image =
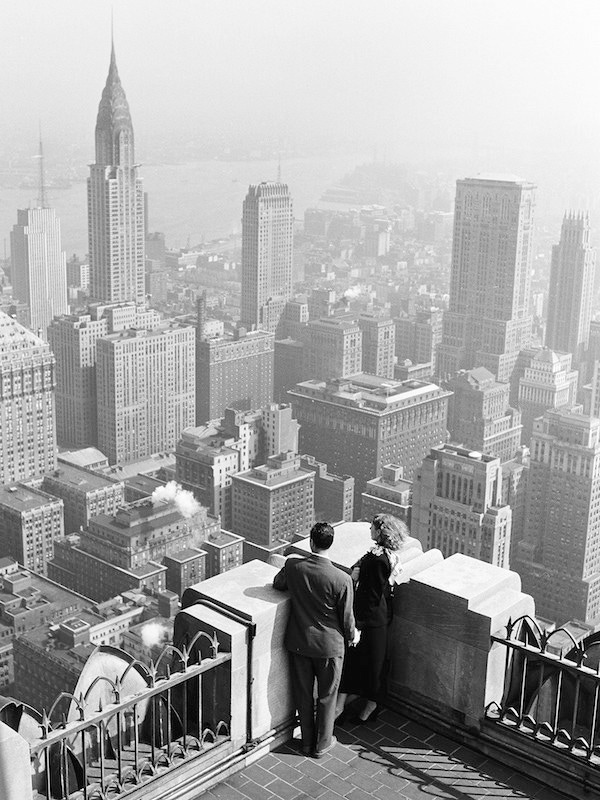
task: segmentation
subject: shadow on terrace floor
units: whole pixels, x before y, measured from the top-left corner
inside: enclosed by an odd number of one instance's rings
[[[371,800],[431,800],[436,797],[451,800],[476,800],[480,798],[513,798],[545,800],[564,800],[565,796],[546,787],[496,761],[467,748],[393,712],[385,709],[374,724],[368,726],[336,728],[338,743],[330,754],[319,760],[301,756],[294,741],[282,746],[224,782],[199,796],[204,800],[304,800],[309,797],[321,800]]]

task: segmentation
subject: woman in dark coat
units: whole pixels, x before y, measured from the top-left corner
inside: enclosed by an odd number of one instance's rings
[[[387,645],[388,627],[391,621],[393,588],[398,582],[401,570],[400,551],[404,542],[410,539],[408,528],[402,521],[389,514],[377,514],[371,523],[371,536],[374,541],[373,547],[354,565],[352,575],[355,582],[354,611],[356,626],[360,632],[360,642],[347,652],[336,709],[339,722],[346,703],[358,697],[365,698],[365,704],[353,721],[362,724],[372,721],[377,717],[377,704],[382,686]]]

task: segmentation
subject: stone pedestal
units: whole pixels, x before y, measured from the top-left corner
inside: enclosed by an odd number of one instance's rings
[[[452,720],[470,727],[479,727],[487,704],[501,699],[504,681],[505,652],[500,645],[492,644],[490,637],[509,621],[525,614],[535,615],[533,599],[521,592],[521,581],[516,573],[458,554],[417,573],[399,590],[391,634],[392,660],[390,682],[390,694],[400,699],[414,698]]]
[[[223,650],[232,649],[232,682],[231,703],[232,737],[235,744],[243,743],[246,729],[248,665],[248,647],[252,648],[251,670],[252,690],[252,738],[258,738],[291,721],[294,711],[289,682],[288,656],[283,641],[289,613],[289,596],[273,589],[271,584],[278,569],[261,561],[252,561],[226,573],[214,577],[193,586],[186,595],[186,602],[193,598],[198,602],[178,614],[176,621],[175,641],[181,631],[204,630],[209,633],[216,631]],[[255,634],[250,645],[250,626],[255,626]],[[202,604],[206,600],[211,607]]]
[[[32,782],[29,745],[23,737],[4,723],[0,722],[0,799],[5,800],[32,800]]]

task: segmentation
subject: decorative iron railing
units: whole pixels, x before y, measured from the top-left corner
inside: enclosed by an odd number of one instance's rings
[[[494,635],[491,640],[506,647],[505,681],[504,694],[500,703],[492,702],[486,709],[486,718],[517,731],[543,746],[562,751],[592,766],[600,767],[600,634],[591,634],[579,644],[567,629],[559,628],[545,633],[533,618],[526,616],[507,623],[506,636]]]
[[[39,733],[29,737],[35,798],[39,800],[114,800],[192,759],[201,757],[219,745],[230,740],[231,706],[230,653],[219,653],[217,638],[201,632],[185,647],[166,646],[157,661],[147,666],[129,657],[124,671],[113,680],[105,674],[97,674],[85,691],[78,694],[62,693],[48,712],[41,715],[27,708],[29,730],[37,726]],[[209,642],[210,655],[200,657],[200,639]],[[26,735],[26,727],[19,728]]]

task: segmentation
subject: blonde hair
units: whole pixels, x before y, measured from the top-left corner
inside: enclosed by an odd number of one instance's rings
[[[402,545],[410,536],[407,525],[402,521],[396,517],[390,514],[378,514],[372,519],[372,524],[375,528],[377,535],[375,540],[378,545],[390,550],[398,550]]]

